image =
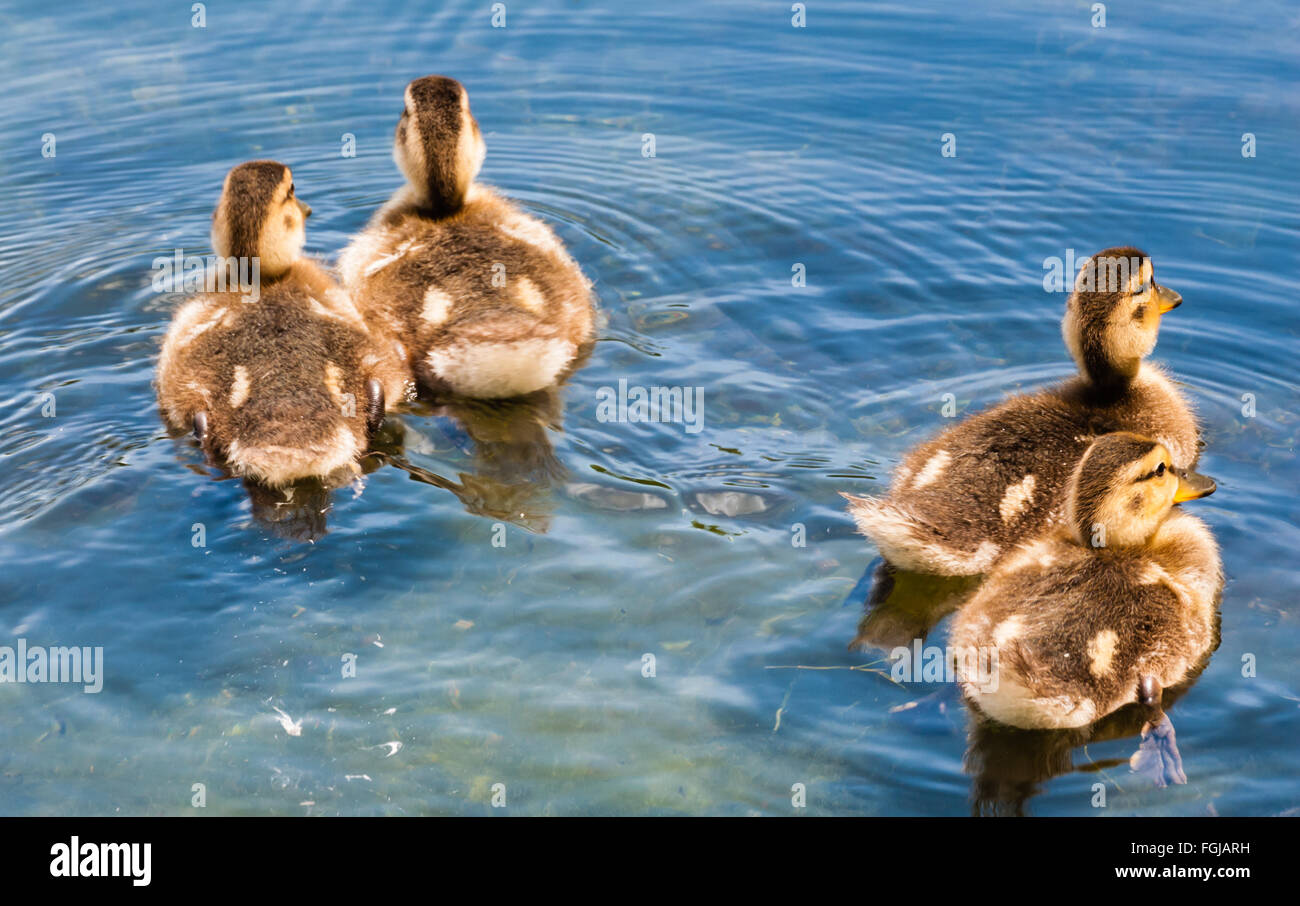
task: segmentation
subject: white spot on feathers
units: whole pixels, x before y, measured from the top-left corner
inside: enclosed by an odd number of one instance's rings
[[[1099,677],[1106,675],[1110,672],[1118,637],[1117,633],[1113,630],[1108,629],[1100,632],[1088,643],[1087,652],[1091,662],[1089,668],[1092,675]]]
[[[231,408],[238,408],[248,399],[250,392],[250,380],[248,371],[245,366],[239,365],[234,368],[234,376],[229,401]]]
[[[931,484],[940,477],[951,461],[951,454],[945,450],[941,450],[931,457],[917,474],[911,485],[911,490],[918,490]]]
[[[1032,503],[1036,480],[1034,474],[1027,474],[1022,481],[1008,486],[999,506],[999,512],[1004,523],[1010,523]]]
[[[999,648],[1023,634],[1023,620],[1016,614],[1004,620],[994,629],[993,636],[994,644]]]
[[[452,297],[444,291],[436,287],[429,287],[424,296],[421,318],[432,326],[438,326],[446,321],[454,304]]]
[[[524,276],[515,280],[516,300],[523,308],[536,315],[540,316],[544,314],[545,308],[545,300],[533,281]]]
[[[325,364],[325,383],[327,389],[339,407],[344,406],[343,385],[343,371],[336,363],[328,360]]]
[[[407,240],[395,249],[393,253],[372,262],[365,267],[363,273],[363,277],[370,277],[394,262],[405,256],[408,252],[413,250],[413,240]]]

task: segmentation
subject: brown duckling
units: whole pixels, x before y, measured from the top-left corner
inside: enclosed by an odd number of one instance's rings
[[[1158,710],[1163,689],[1180,684],[1198,669],[1215,645],[1217,602],[1223,581],[1217,545],[1205,524],[1174,505],[1214,492],[1213,480],[1175,467],[1164,444],[1126,431],[1103,436],[1090,446],[1069,479],[1066,523],[1015,548],[995,566],[974,596],[956,614],[949,637],[955,652],[980,652],[996,665],[993,682],[981,683],[959,673],[965,695],[982,713],[1004,724],[1029,729],[1082,727],[1136,701]]]
[[[213,219],[212,244],[225,266],[241,259],[260,262],[259,285],[205,293],[179,308],[164,339],[158,366],[157,387],[164,420],[173,431],[194,431],[209,457],[224,461],[232,473],[274,488],[308,477],[351,476],[387,406],[399,404],[409,393],[407,373],[388,346],[375,341],[349,298],[318,266],[301,256],[309,207],[297,198],[290,168],[272,160],[240,164],[229,172]]]
[[[1062,520],[1065,485],[1087,446],[1099,435],[1127,429],[1157,439],[1171,453],[1171,465],[1190,469],[1198,457],[1199,428],[1188,404],[1161,369],[1144,360],[1156,343],[1161,316],[1182,303],[1179,294],[1155,282],[1152,262],[1141,250],[1127,247],[1108,249],[1083,264],[1066,308],[1061,331],[1080,372],[1077,377],[1033,393],[1015,396],[952,427],[910,452],[896,471],[888,497],[848,497],[850,511],[860,531],[875,542],[882,556],[894,566],[911,571],[952,575],[972,575],[986,572],[1008,548]]]
[[[505,398],[525,395],[555,384],[571,371],[594,336],[594,310],[590,283],[549,228],[475,180],[485,154],[485,144],[462,85],[453,79],[430,75],[408,84],[394,142],[394,158],[408,181],[377,214],[341,255],[338,267],[366,321],[402,340],[415,374],[428,390],[473,398]]]

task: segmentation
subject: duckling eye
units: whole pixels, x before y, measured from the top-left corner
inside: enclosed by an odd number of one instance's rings
[[[1160,462],[1156,469],[1137,480],[1140,481],[1146,481],[1161,477],[1165,474],[1167,468],[1165,462]]]
[[[286,197],[293,198],[295,191],[295,184],[291,184]]]
[[[1136,296],[1142,295],[1151,289],[1151,281],[1148,281],[1140,286],[1134,291],[1133,295]]]

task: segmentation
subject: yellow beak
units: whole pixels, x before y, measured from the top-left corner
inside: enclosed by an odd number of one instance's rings
[[[1157,298],[1159,305],[1159,310],[1161,314],[1168,312],[1182,304],[1183,299],[1181,295],[1175,291],[1167,287],[1160,285],[1156,285],[1156,292]]]
[[[1213,493],[1217,487],[1215,481],[1207,476],[1186,470],[1175,470],[1178,480],[1178,486],[1173,502],[1178,503],[1207,496]]]

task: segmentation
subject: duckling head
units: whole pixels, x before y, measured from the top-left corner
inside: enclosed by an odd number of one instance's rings
[[[1088,448],[1072,476],[1068,491],[1067,520],[1077,542],[1088,547],[1132,547],[1147,543],[1176,503],[1209,495],[1216,489],[1215,482],[1206,476],[1173,467],[1168,450],[1161,443],[1126,431],[1103,435]]]
[[[1131,247],[1108,248],[1082,264],[1062,322],[1062,331],[1067,347],[1083,375],[1097,387],[1107,388],[1125,385],[1136,376],[1142,359],[1149,355],[1156,343],[1161,315],[1180,305],[1183,299],[1177,292],[1156,283],[1151,259],[1141,250]]]
[[[296,197],[292,173],[288,167],[276,161],[261,160],[240,164],[231,170],[225,180],[221,197],[214,213],[211,237],[213,248],[222,258],[258,258],[260,276],[274,279],[286,272],[301,254],[305,241],[305,221],[312,209]]]
[[[478,124],[470,112],[467,92],[459,82],[447,77],[432,75],[411,81],[404,94],[404,108],[396,128],[394,143],[394,159],[423,205],[439,216],[450,215],[462,207],[467,193],[484,160],[486,149]]]

